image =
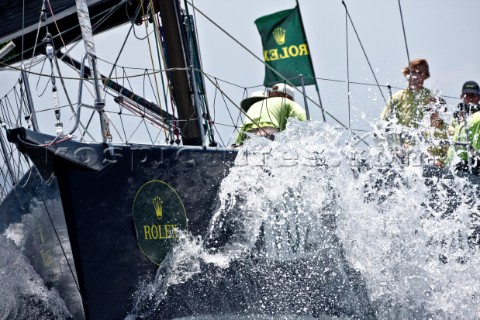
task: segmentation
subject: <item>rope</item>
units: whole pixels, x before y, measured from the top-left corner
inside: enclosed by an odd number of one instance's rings
[[[208,138],[211,146],[216,146],[215,136],[214,131],[212,127],[215,121],[211,119],[211,114],[208,106],[206,94],[200,94],[200,92],[205,93],[203,74],[195,70],[201,69],[201,58],[195,36],[199,33],[194,33],[194,24],[190,16],[187,4],[185,0],[185,7],[186,12],[185,19],[187,22],[187,40],[191,55],[192,79],[196,87],[196,95],[200,101],[200,107],[202,108],[203,118],[203,124],[205,129],[205,134]],[[198,76],[198,82],[197,79],[197,74]]]
[[[149,50],[150,60],[151,64],[153,69],[155,65],[152,52],[152,48],[151,44],[150,39],[148,36],[148,27],[146,21],[144,23],[147,36],[147,41]],[[156,91],[156,99],[159,106],[161,109],[161,105],[159,100],[158,99],[159,95],[160,96],[158,89],[158,82],[156,76],[154,76]],[[143,16],[145,16],[145,10],[143,0],[141,3],[141,7]],[[150,1],[150,5],[152,9],[153,11],[154,9],[152,3],[151,5],[151,0]],[[166,131],[165,134],[166,136]]]
[[[157,56],[157,60],[160,67],[161,67],[163,59],[162,60],[161,54],[164,52],[159,48],[161,47],[160,42],[161,44],[159,33],[158,31],[160,27],[158,16],[154,13],[158,11],[156,7],[156,1],[155,3],[150,0],[150,6],[151,14],[153,17],[152,22],[153,20],[153,25],[155,40],[155,44]],[[155,75],[155,89],[156,94],[155,98],[160,108],[162,107],[160,100],[160,93],[158,81]],[[165,103],[165,109],[167,112],[168,108],[166,102],[167,101],[166,97],[165,86],[164,80],[162,75],[160,73],[160,80],[161,78],[163,92]],[[168,118],[163,115],[163,123],[167,123]],[[168,136],[166,129],[162,127],[165,136]],[[169,129],[168,134],[171,134],[171,129]]]
[[[163,66],[167,67],[166,59],[166,55],[164,51],[163,43],[161,34],[160,29],[160,22],[156,14],[153,15],[155,23],[156,23],[154,27],[156,40],[158,60],[159,60],[159,66],[163,65]],[[171,89],[168,83],[165,86],[165,81],[163,76],[161,76],[163,96],[165,108],[167,112],[166,121],[168,124],[168,137],[166,137],[166,141],[173,141],[173,130],[171,122],[170,115],[168,112],[168,99],[167,92],[165,89],[166,86],[169,93],[171,93]],[[171,114],[174,115],[174,105],[170,103],[171,109]],[[160,97],[157,98],[160,99]]]

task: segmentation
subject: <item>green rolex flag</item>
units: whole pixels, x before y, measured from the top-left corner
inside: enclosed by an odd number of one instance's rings
[[[315,84],[315,77],[309,50],[303,28],[299,8],[297,5],[295,8],[278,12],[258,18],[255,22],[262,39],[264,60],[266,63],[296,86],[302,85],[299,76],[303,73],[305,85]],[[266,66],[264,84],[266,86],[270,86],[276,83],[285,81],[279,76]]]

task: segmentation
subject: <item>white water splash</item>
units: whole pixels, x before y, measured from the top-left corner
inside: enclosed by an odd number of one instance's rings
[[[225,270],[234,261],[256,250],[259,239],[263,237],[263,256],[270,261],[297,261],[326,257],[339,264],[343,256],[362,276],[368,289],[368,297],[379,319],[404,318],[476,318],[480,313],[478,288],[480,280],[476,267],[479,261],[476,243],[472,238],[475,222],[473,213],[477,211],[476,197],[471,198],[471,185],[462,179],[442,180],[422,178],[422,167],[415,162],[401,164],[393,161],[384,144],[363,152],[367,162],[357,167],[358,159],[352,161],[352,154],[359,155],[350,136],[320,122],[292,122],[287,129],[277,135],[274,142],[260,137],[251,139],[239,153],[235,166],[222,183],[220,195],[221,206],[211,221],[209,235],[204,239],[184,235],[181,242],[160,268],[156,282],[148,285],[139,294],[136,309],[143,304],[158,306],[171,286],[182,283],[203,272],[202,264],[210,264]],[[347,314],[358,314],[355,306],[362,305],[355,290],[342,288],[344,301],[337,306]],[[348,274],[344,266],[337,265],[333,267],[334,274]],[[452,204],[452,193],[463,189],[457,196],[459,204]],[[427,147],[419,142],[412,151],[419,152]],[[325,263],[323,275],[333,271],[331,265]],[[301,293],[308,297],[310,288],[305,287]],[[290,310],[292,314],[302,314],[302,310]]]
[[[0,234],[0,250],[2,253],[0,257],[0,297],[0,319],[63,319],[72,318],[65,304],[56,291],[50,290],[44,285],[43,281],[12,240],[8,239],[4,236]]]

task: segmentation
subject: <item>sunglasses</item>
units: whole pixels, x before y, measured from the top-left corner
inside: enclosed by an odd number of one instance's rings
[[[479,98],[480,96],[480,94],[470,93],[466,93],[461,96],[464,98]]]

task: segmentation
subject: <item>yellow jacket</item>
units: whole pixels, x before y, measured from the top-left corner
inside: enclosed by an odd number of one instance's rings
[[[381,119],[388,121],[394,122],[407,127],[416,128],[424,116],[424,106],[429,104],[431,96],[430,90],[423,88],[418,92],[416,92],[406,89],[396,92],[388,102],[381,114]]]
[[[243,125],[239,131],[235,141],[235,145],[240,145],[247,137],[245,133],[250,130],[265,127],[271,127],[279,129],[281,131],[285,129],[288,118],[295,118],[301,121],[306,121],[306,114],[303,108],[295,102],[286,98],[278,97],[271,97],[255,103],[248,109]]]

